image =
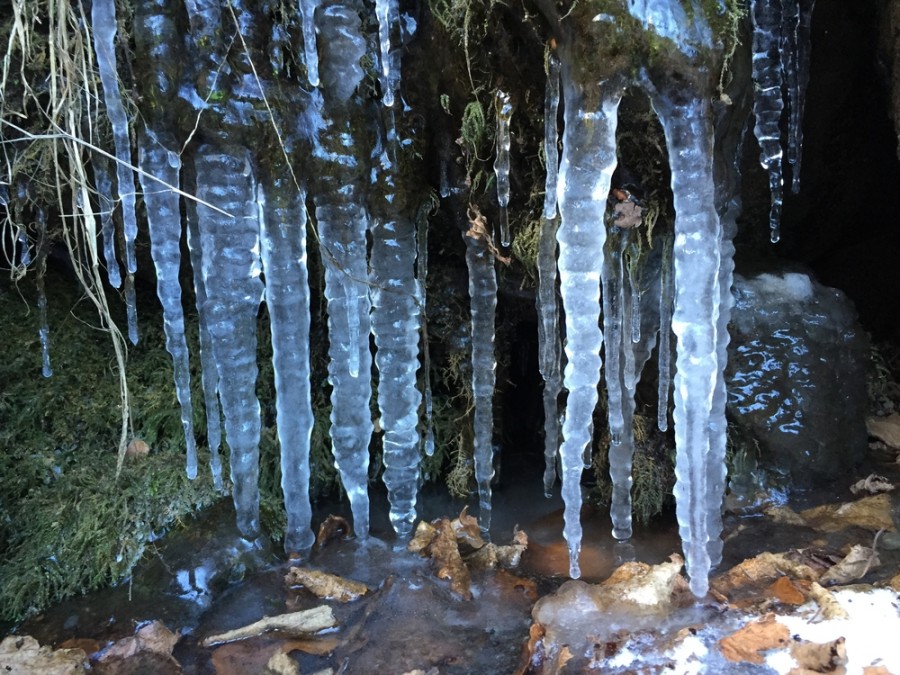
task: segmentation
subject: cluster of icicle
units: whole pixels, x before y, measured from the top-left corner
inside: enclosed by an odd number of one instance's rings
[[[213,479],[222,488],[220,419],[224,417],[238,525],[248,538],[259,534],[258,464],[261,417],[256,392],[256,325],[260,302],[266,302],[271,324],[284,497],[288,516],[285,546],[292,551],[310,547],[309,446],[313,424],[309,354],[310,301],[306,258],[306,197],[313,201],[324,266],[328,318],[332,448],[360,538],[368,534],[368,447],[374,428],[369,411],[372,369],[369,335],[374,335],[385,471],[394,529],[403,536],[412,530],[419,479],[422,395],[417,383],[427,264],[426,234],[398,185],[393,111],[399,99],[398,39],[400,19],[397,0],[377,0],[383,115],[374,140],[366,140],[350,99],[364,75],[359,63],[367,48],[356,5],[299,0],[308,90],[297,94],[297,119],[259,114],[266,93],[248,52],[239,72],[226,73],[221,27],[233,19],[242,42],[261,30],[239,1],[185,0],[193,49],[200,55],[191,101],[199,114],[222,119],[199,134],[189,154],[166,126],[165,115],[149,116],[137,135],[140,184],[147,210],[152,253],[187,445],[187,475],[198,474],[180,282],[180,236],[186,230],[200,321],[200,354]],[[590,456],[605,333],[614,537],[630,538],[634,391],[655,346],[659,354],[659,429],[667,429],[670,390],[674,390],[677,514],[693,591],[705,595],[709,569],[721,558],[721,506],[725,477],[725,369],[733,252],[728,221],[713,179],[713,122],[708,77],[689,77],[673,87],[642,72],[634,79],[617,73],[599,83],[578,63],[577,46],[563,39],[547,64],[545,152],[548,170],[538,258],[539,364],[545,383],[546,493],[561,475],[571,577],[579,577],[581,477]],[[605,214],[616,158],[616,113],[626,85],[643,87],[663,125],[671,167],[676,218],[671,253],[664,253],[659,279],[642,279],[630,263],[634,233],[616,228],[608,242]],[[781,77],[786,77],[790,116],[789,161],[797,184],[805,57],[811,0],[753,0],[754,74],[757,83],[756,130],[773,183],[773,219],[780,176]],[[121,287],[110,214],[116,201],[122,203],[130,337],[138,340],[133,297],[135,214],[128,126],[116,78],[114,1],[94,0],[92,10],[94,44],[115,146],[115,170],[100,156],[93,161],[98,190],[105,203],[101,225],[111,285]],[[473,368],[475,467],[483,527],[489,526],[493,451],[494,329],[497,287],[493,255],[482,241],[467,236]],[[628,4],[632,15],[692,58],[713,40],[697,0],[689,17],[679,1],[647,0]],[[135,16],[135,36],[161,75],[154,85],[162,96],[185,96],[164,74],[164,65],[178,58],[176,21],[164,0],[149,0]],[[508,221],[511,99],[498,91],[496,179],[502,245],[511,240]],[[285,156],[309,144],[312,179],[299,181],[287,162],[279,169],[241,136],[240,130],[273,124]],[[210,103],[220,77],[232,76],[234,103],[223,112]],[[565,317],[565,370],[556,289],[558,283]],[[561,157],[556,123],[561,96],[565,103]],[[564,388],[568,393],[565,414],[560,417],[557,399]],[[268,55],[276,72],[284,63],[275,48]],[[670,363],[672,333],[677,337],[675,373]],[[426,385],[423,404],[429,417],[430,393]],[[615,21],[603,13],[595,21]]]
[[[791,175],[791,189],[794,194],[799,193],[802,155],[802,127],[805,93],[809,78],[810,38],[811,20],[815,0],[753,0],[749,8],[753,26],[752,49],[752,73],[755,89],[753,108],[755,123],[754,131],[760,147],[760,162],[769,175],[771,198],[770,221],[770,236],[773,243],[780,241],[780,223],[783,194],[783,160],[785,152]],[[787,143],[782,140],[782,120],[786,110]]]

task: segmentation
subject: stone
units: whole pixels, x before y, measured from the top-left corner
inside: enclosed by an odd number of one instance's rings
[[[735,426],[739,446],[751,448],[758,446],[761,466],[791,479],[793,485],[806,486],[844,476],[863,459],[867,449],[866,414],[866,367],[869,343],[857,319],[855,308],[841,291],[823,286],[804,273],[786,272],[778,274],[761,274],[751,278],[735,275],[734,287],[735,305],[732,316],[727,377],[729,418]]]

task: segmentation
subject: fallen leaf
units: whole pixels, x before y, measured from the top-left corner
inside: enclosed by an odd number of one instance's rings
[[[89,655],[93,654],[99,651],[104,645],[97,640],[85,638],[71,638],[73,639],[68,639],[57,645],[57,649],[80,649]]]
[[[278,651],[267,661],[263,675],[300,675],[299,664],[283,651]]]
[[[847,672],[845,667],[848,661],[844,637],[840,637],[832,642],[824,643],[803,642],[792,644],[790,651],[791,655],[803,671],[818,673],[833,673],[837,675],[843,675]],[[798,668],[789,672],[794,673]]]
[[[534,580],[517,576],[505,570],[499,570],[495,578],[496,583],[500,586],[501,590],[508,592],[510,591],[522,594],[527,599],[533,602],[538,599],[537,585]]]
[[[774,580],[781,576],[789,576],[794,579],[818,580],[821,572],[806,563],[795,560],[796,554],[766,552],[743,561],[723,574],[718,576],[711,580],[711,588],[726,597],[746,587],[770,580]]]
[[[481,529],[476,518],[467,514],[468,506],[465,506],[459,516],[450,523],[458,543],[461,547],[464,546],[470,550],[478,550],[485,546],[485,542],[481,535]]]
[[[141,652],[149,652],[167,656],[171,655],[175,645],[181,637],[178,633],[173,633],[162,623],[158,621],[153,621],[139,627],[133,636],[122,639],[103,651],[98,660],[102,662],[112,658],[126,659],[132,657]]]
[[[764,660],[761,652],[785,646],[790,638],[790,632],[786,626],[777,622],[774,614],[769,614],[757,621],[746,625],[734,633],[721,639],[718,643],[720,651],[729,661],[762,664]]]
[[[763,513],[770,518],[776,523],[790,525],[803,526],[807,525],[806,521],[797,513],[792,509],[786,506],[775,506],[764,509]]]
[[[475,570],[494,569],[498,567],[509,569],[517,567],[521,561],[521,557],[528,545],[527,535],[522,530],[516,530],[513,539],[514,543],[510,545],[497,545],[493,543],[488,543],[466,557],[465,561],[470,568]]]
[[[855,495],[861,493],[876,494],[882,492],[889,492],[895,489],[894,484],[890,483],[887,478],[871,473],[868,477],[859,481],[850,487],[851,493]]]
[[[31,636],[10,635],[0,642],[0,672],[11,675],[68,675],[84,672],[87,655],[82,649],[62,649],[54,650],[48,646],[42,646]]]
[[[216,675],[243,675],[263,673],[269,660],[274,654],[283,651],[279,645],[271,644],[261,644],[257,642],[238,642],[220,646],[213,650],[210,658]]]
[[[291,566],[283,581],[290,587],[302,586],[320,598],[348,602],[367,594],[369,590],[365,584],[321,571],[306,568]]]
[[[415,535],[408,545],[407,549],[430,558],[437,577],[441,579],[450,580],[450,585],[452,592],[465,599],[471,599],[470,580],[469,572],[460,554],[456,536],[451,521],[447,518],[442,518],[434,521],[429,525],[420,522]]]
[[[417,526],[416,531],[413,537],[407,545],[407,550],[414,553],[422,553],[431,543],[435,536],[435,527],[430,523],[424,521],[420,521]]]
[[[800,514],[810,526],[825,532],[836,532],[851,526],[856,526],[873,531],[884,529],[888,531],[896,531],[891,515],[891,495],[881,494],[865,497],[852,502],[825,505],[806,510]]]
[[[346,518],[331,514],[320,524],[315,543],[317,547],[322,548],[335,539],[345,537],[352,533],[352,529]]]
[[[803,605],[806,601],[806,597],[804,594],[790,578],[786,576],[781,576],[767,589],[767,594],[773,597],[783,604],[796,605]]]
[[[869,571],[879,566],[880,562],[874,549],[860,545],[854,545],[843,559],[825,572],[818,581],[823,584],[846,584],[864,577]]]
[[[518,666],[512,675],[524,675],[530,672],[543,672],[542,665],[543,655],[542,646],[542,640],[545,635],[545,631],[542,625],[534,621],[529,628],[529,638],[523,647]]]
[[[205,638],[200,645],[205,647],[261,635],[267,632],[275,630],[293,636],[309,635],[336,625],[336,620],[330,607],[324,605],[311,609],[268,617],[243,627]]]
[[[334,651],[341,643],[341,639],[333,635],[324,635],[313,638],[290,640],[284,643],[282,648],[285,653],[293,651],[300,651],[310,654],[320,656],[324,656]]]

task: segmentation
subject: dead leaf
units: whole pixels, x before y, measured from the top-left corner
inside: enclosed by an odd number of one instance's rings
[[[900,449],[900,413],[894,413],[886,417],[871,417],[866,420],[866,425],[869,435],[876,437],[894,449]]]
[[[768,650],[783,647],[787,644],[790,638],[790,632],[786,626],[777,622],[774,614],[769,614],[757,621],[746,625],[734,633],[719,640],[718,644],[721,652],[729,661],[762,664],[764,659],[761,653]]]
[[[458,543],[463,551],[463,547],[472,550],[478,550],[485,546],[485,542],[481,535],[481,529],[476,518],[467,514],[468,506],[465,506],[459,516],[450,523]]]
[[[524,675],[532,671],[543,672],[541,669],[543,656],[542,645],[542,640],[545,635],[545,631],[541,624],[534,622],[529,629],[529,638],[523,648],[518,665],[513,675]]]
[[[524,595],[526,599],[532,602],[536,601],[538,597],[537,585],[534,580],[517,576],[505,570],[499,570],[495,578],[497,583],[503,591],[512,591]]]
[[[175,645],[181,637],[178,633],[173,633],[162,623],[158,621],[152,621],[138,628],[135,635],[122,639],[103,651],[98,660],[102,662],[114,658],[126,659],[132,657],[141,652],[148,652],[167,656],[171,655]]]
[[[316,537],[315,546],[322,548],[335,539],[348,536],[352,533],[352,529],[346,518],[332,514],[325,519],[320,526]]]
[[[767,589],[768,594],[784,604],[797,605],[803,605],[806,601],[806,597],[804,594],[790,578],[786,576],[781,576]]]
[[[267,664],[273,655],[282,651],[281,646],[274,644],[261,644],[257,642],[238,642],[220,646],[213,651],[210,658],[216,675],[245,675],[264,672]]]
[[[857,526],[874,532],[883,529],[887,531],[896,531],[891,515],[891,499],[889,494],[880,494],[872,496],[864,497],[852,502],[825,505],[806,510],[800,514],[810,526],[825,532],[836,532],[851,526]]]
[[[494,243],[486,220],[476,205],[469,204],[467,215],[469,220],[469,228],[464,235],[470,238],[482,242],[487,248],[490,253],[500,262],[507,265],[511,264],[511,259],[502,255]]]
[[[799,668],[792,670],[789,674],[801,669],[805,672],[824,673],[833,673],[837,675],[843,675],[847,672],[845,667],[848,661],[845,643],[845,639],[841,637],[831,642],[825,643],[802,642],[793,644],[790,650],[791,655],[797,663]]]
[[[866,478],[859,481],[849,488],[851,493],[855,495],[861,493],[876,494],[882,492],[889,492],[895,489],[894,484],[890,483],[887,478],[875,474],[871,474]]]
[[[822,620],[843,619],[848,619],[849,615],[833,596],[831,592],[820,585],[819,583],[813,582],[810,587],[809,596],[819,605],[819,612],[816,616]]]
[[[284,643],[282,648],[285,653],[293,651],[300,651],[310,654],[320,656],[324,656],[334,651],[341,643],[341,639],[333,635],[323,635],[315,638],[291,640]]]
[[[148,444],[141,439],[135,438],[128,443],[125,453],[126,457],[137,458],[141,458],[145,457],[149,454],[150,448]]]
[[[793,554],[765,552],[753,558],[745,560],[721,575],[711,580],[711,588],[726,597],[746,587],[770,580],[774,580],[781,576],[788,576],[794,579],[818,580],[821,572],[806,563],[795,560]]]
[[[68,675],[84,673],[87,655],[82,649],[62,649],[54,650],[48,646],[42,646],[31,636],[9,635],[0,644],[0,672],[12,675],[31,675],[39,673],[43,675]]]
[[[843,559],[825,572],[819,580],[823,584],[846,584],[864,577],[869,571],[879,566],[880,562],[874,549],[860,545],[854,545]]]
[[[268,617],[243,627],[205,638],[200,645],[204,647],[254,637],[275,630],[293,636],[311,635],[326,628],[334,627],[336,623],[332,610],[329,606],[323,605],[311,609]]]
[[[416,531],[413,537],[407,545],[407,550],[414,553],[422,553],[431,543],[435,536],[435,527],[430,523],[424,521],[420,521],[417,526]]]
[[[528,536],[522,531],[517,529],[514,533],[513,544],[507,545],[497,545],[493,543],[486,544],[465,559],[467,565],[474,570],[494,569],[498,567],[508,569],[518,567],[522,556],[528,545]]]
[[[267,661],[263,675],[300,675],[299,664],[283,651],[278,651]]]
[[[365,584],[321,571],[306,568],[291,566],[284,579],[288,587],[302,586],[320,598],[334,600],[341,602],[349,602],[367,594],[369,590]]]
[[[465,599],[471,599],[470,580],[469,572],[461,557],[453,525],[448,518],[442,518],[434,521],[429,525],[420,522],[415,535],[408,545],[407,549],[430,558],[437,578],[450,580],[451,591]]]
[[[807,525],[806,521],[792,509],[786,506],[773,506],[763,510],[763,513],[770,518],[776,523],[790,525],[803,526]]]

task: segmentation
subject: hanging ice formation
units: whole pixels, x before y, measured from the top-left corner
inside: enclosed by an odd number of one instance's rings
[[[753,26],[752,49],[752,70],[755,89],[753,109],[755,120],[754,132],[759,143],[761,164],[769,173],[771,200],[770,225],[772,243],[780,241],[780,223],[783,192],[783,142],[781,136],[781,122],[784,109],[787,108],[787,157],[792,179],[792,192],[799,192],[801,171],[803,106],[809,75],[809,46],[811,17],[815,0],[752,0],[750,10]]]
[[[558,400],[562,386],[561,369],[562,348],[559,331],[559,315],[557,297],[557,248],[556,237],[559,221],[557,211],[557,185],[559,156],[557,121],[560,96],[559,89],[560,63],[556,55],[549,55],[547,67],[547,89],[545,97],[545,125],[544,152],[547,169],[544,207],[540,227],[540,235],[537,259],[538,277],[538,290],[536,302],[538,313],[539,369],[544,381],[543,393],[545,465],[543,481],[545,496],[550,497],[556,478],[556,457],[559,446],[559,423]]]
[[[511,242],[511,237],[508,212],[508,206],[510,195],[510,184],[509,180],[510,164],[510,150],[511,144],[509,127],[513,109],[509,95],[502,91],[498,90],[496,96],[497,131],[496,136],[497,151],[494,166],[497,189],[497,199],[499,208],[500,240],[502,246],[509,247]]]
[[[128,313],[128,328],[129,338],[134,345],[138,342],[136,303],[133,276],[137,270],[135,243],[138,228],[135,210],[136,202],[128,120],[123,106],[119,89],[115,48],[115,37],[117,30],[115,0],[95,0],[92,4],[92,28],[95,50],[107,114],[112,130],[116,160],[117,194],[122,204],[122,215],[125,246],[127,276],[125,286],[126,305]],[[109,263],[110,255],[107,251],[107,261],[111,284],[117,277],[112,271],[116,266]]]

